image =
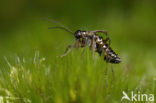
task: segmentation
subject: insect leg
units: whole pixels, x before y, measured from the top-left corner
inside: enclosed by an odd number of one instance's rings
[[[94,39],[94,36],[93,36],[91,42],[91,44],[90,49],[91,47],[93,54],[93,58],[94,56],[96,47],[96,43]]]
[[[115,72],[114,74],[113,64],[111,64],[111,68],[113,79],[114,82],[115,80]]]
[[[81,40],[77,39],[74,45],[74,48],[79,48],[79,45],[80,41]]]
[[[106,62],[108,59],[109,50],[111,42],[111,41],[109,37],[107,37],[106,39],[106,43],[108,40],[108,51],[106,51]],[[115,76],[113,66],[113,64],[111,64],[111,68],[113,79],[114,82],[115,80]]]
[[[81,41],[83,42],[79,42],[82,44],[80,44],[83,49],[82,54],[84,54],[86,50],[85,46],[86,48],[86,46],[91,44],[89,39],[87,38],[85,38]]]
[[[64,53],[64,54],[61,55],[61,57],[63,57],[67,55],[70,51],[72,51],[73,48],[78,48],[79,46],[79,40],[76,40],[75,44],[73,45],[69,45],[66,49]]]
[[[107,75],[108,71],[107,62],[106,60],[106,64],[105,77],[106,83],[106,87],[108,87],[108,73]]]
[[[105,58],[106,62],[106,66],[105,73],[106,87],[108,87],[108,73],[107,75],[108,71],[108,65],[107,67],[108,63],[108,52],[106,51],[102,48],[102,53],[105,54],[106,60]]]
[[[92,31],[89,31],[95,33],[99,32],[103,33],[107,36],[108,35],[107,31],[103,30],[96,30]]]
[[[89,31],[88,34],[89,35],[91,36],[87,39],[90,39],[86,41],[90,41],[89,46],[89,48],[92,50],[93,54],[94,57],[94,54],[96,47],[95,35],[95,31]]]
[[[106,39],[106,43],[108,40],[108,44],[110,48],[111,40],[108,36]]]
[[[64,57],[65,56],[73,49],[74,45],[68,45],[68,46],[65,51],[64,54],[61,55],[61,57]]]

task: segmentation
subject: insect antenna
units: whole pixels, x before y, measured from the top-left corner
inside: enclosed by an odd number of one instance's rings
[[[48,29],[61,29],[66,31],[72,34],[73,34],[73,32],[63,27],[48,27]]]
[[[49,29],[56,29],[57,28],[62,29],[72,34],[74,33],[68,28],[62,24],[52,19],[45,18],[47,19],[44,19],[48,21],[56,24],[60,26],[56,27],[49,27]]]

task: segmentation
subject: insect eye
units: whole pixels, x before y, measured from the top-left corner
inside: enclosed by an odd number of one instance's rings
[[[77,30],[74,35],[78,40],[81,36],[81,31],[79,30]]]

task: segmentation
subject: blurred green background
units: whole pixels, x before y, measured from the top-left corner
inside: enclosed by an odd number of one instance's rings
[[[43,1],[41,0],[37,1],[33,0],[8,0],[4,1],[2,0],[0,4],[0,12],[1,16],[0,17],[0,41],[1,53],[12,52],[20,52],[22,51],[27,52],[32,49],[40,49],[44,52],[58,52],[57,48],[62,49],[62,45],[65,43],[72,43],[74,38],[66,32],[53,30],[48,30],[48,28],[51,24],[57,26],[42,19],[47,18],[51,18],[62,23],[74,31],[78,29],[85,30],[90,30],[103,29],[107,30],[112,40],[112,46],[120,52],[129,53],[126,51],[131,51],[131,55],[134,51],[138,53],[132,54],[137,58],[139,52],[144,52],[144,55],[148,54],[155,49],[155,36],[156,12],[155,14],[156,8],[155,6],[156,2],[155,0],[144,0],[138,1],[134,0],[128,1],[130,0],[117,0],[119,1],[111,0],[98,0],[94,1],[86,0],[80,0],[76,1],[70,0],[47,0]]]
[[[1,0],[0,3],[0,61],[1,59],[0,68],[5,69],[4,63],[5,65],[4,55],[8,58],[13,58],[18,55],[19,57],[24,58],[34,57],[35,51],[39,51],[42,57],[45,57],[48,63],[54,63],[57,56],[61,55],[64,51],[67,45],[74,43],[74,36],[62,30],[47,29],[49,27],[58,25],[44,20],[46,18],[53,19],[59,22],[68,27],[72,30],[75,31],[79,29],[82,30],[98,30],[100,29],[108,31],[110,37],[112,41],[111,46],[119,55],[122,59],[122,63],[118,65],[122,68],[128,69],[133,71],[131,75],[136,76],[135,80],[143,78],[145,74],[149,80],[155,80],[156,72],[156,25],[156,0],[92,0],[94,1],[88,0],[37,0]],[[147,80],[146,82],[147,84],[151,82]],[[117,68],[115,71],[117,72]],[[116,76],[118,75],[116,72]],[[141,75],[140,77],[137,75]],[[153,89],[149,91],[153,91]]]

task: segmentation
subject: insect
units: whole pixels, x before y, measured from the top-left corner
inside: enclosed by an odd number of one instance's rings
[[[106,63],[117,64],[121,62],[121,58],[114,52],[110,46],[111,41],[109,37],[108,38],[108,33],[104,30],[98,30],[88,31],[84,31],[78,30],[74,33],[68,28],[61,24],[51,19],[47,19],[47,20],[56,24],[60,26],[56,27],[49,27],[49,29],[56,29],[54,28],[62,29],[74,35],[75,39],[75,43],[73,45],[69,45],[66,49],[63,55],[60,56],[63,57],[67,55],[73,48],[80,48],[80,47],[82,48],[88,46],[89,46],[89,48],[94,52],[92,53],[97,52],[101,57],[101,54],[104,54],[104,61],[105,59]],[[106,35],[106,39],[102,39],[104,38],[100,36],[99,37],[97,33],[102,33]],[[113,75],[113,79],[115,79],[114,74],[113,66],[111,65]],[[106,76],[107,74],[107,65],[106,67]]]

